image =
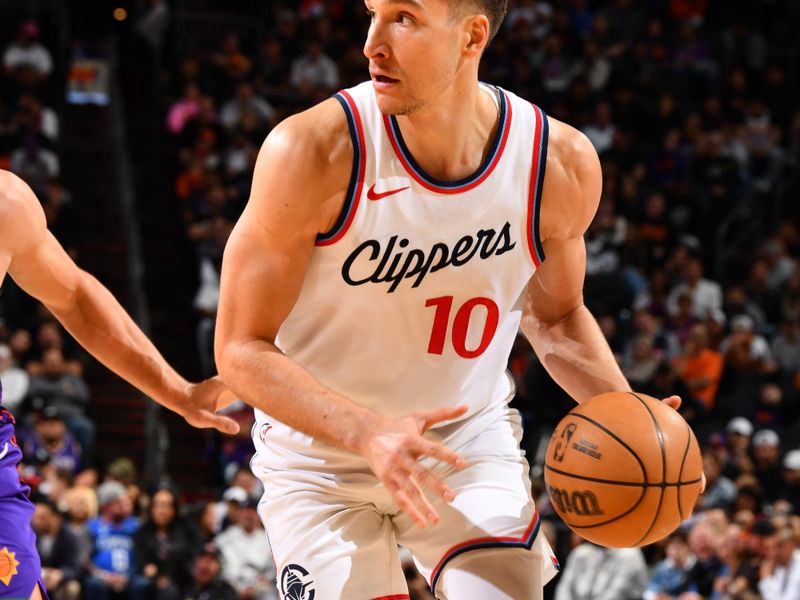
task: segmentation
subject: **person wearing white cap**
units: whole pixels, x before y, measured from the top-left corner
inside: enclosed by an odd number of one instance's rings
[[[780,438],[776,432],[770,429],[762,429],[755,433],[752,439],[753,455],[755,466],[755,473],[761,483],[764,495],[762,499],[766,502],[771,503],[778,499],[782,485]]]
[[[796,449],[788,452],[783,459],[783,484],[781,490],[781,498],[790,502],[796,511],[800,511],[800,449]]]

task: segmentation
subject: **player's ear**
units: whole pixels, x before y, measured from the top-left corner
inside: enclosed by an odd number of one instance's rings
[[[464,51],[469,55],[480,55],[489,43],[490,29],[489,21],[485,15],[478,14],[471,17],[465,22],[464,37]]]

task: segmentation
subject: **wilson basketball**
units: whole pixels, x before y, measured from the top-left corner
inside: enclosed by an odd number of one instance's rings
[[[565,523],[583,538],[606,547],[634,547],[653,543],[674,531],[691,513],[701,489],[702,463],[700,449],[691,428],[677,412],[661,401],[638,393],[613,392],[597,396],[579,405],[560,421],[551,438],[545,463],[545,482],[553,506]]]

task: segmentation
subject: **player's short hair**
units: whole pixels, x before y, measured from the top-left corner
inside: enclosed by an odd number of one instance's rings
[[[508,0],[450,0],[450,5],[455,18],[461,18],[470,11],[476,11],[483,14],[488,18],[490,25],[490,41],[495,37],[508,11]]]

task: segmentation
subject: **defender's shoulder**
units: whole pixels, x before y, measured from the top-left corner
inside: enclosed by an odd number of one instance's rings
[[[23,180],[13,173],[0,169],[0,243],[5,251],[14,253],[22,252],[34,245],[46,228],[46,221],[44,213],[39,202],[31,189]]]

